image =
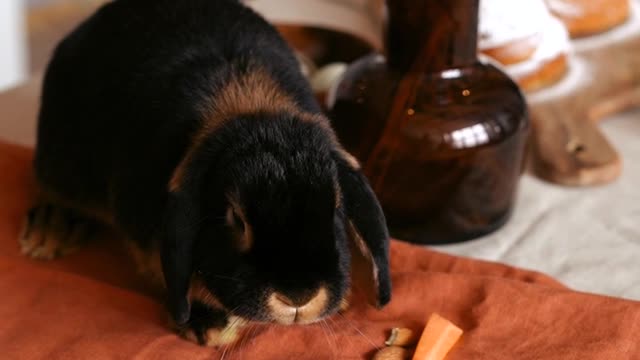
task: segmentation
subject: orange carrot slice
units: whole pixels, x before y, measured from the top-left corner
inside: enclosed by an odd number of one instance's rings
[[[453,346],[459,339],[463,332],[460,328],[455,325],[448,320],[436,314],[432,314],[422,333],[412,360],[443,360],[449,352]]]

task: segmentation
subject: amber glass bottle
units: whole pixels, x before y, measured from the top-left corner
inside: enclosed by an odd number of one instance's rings
[[[465,241],[493,231],[501,226],[509,218],[523,165],[529,125],[525,100],[519,88],[510,78],[493,65],[479,61],[477,55],[478,0],[387,0],[389,18],[386,33],[386,56],[370,55],[352,64],[330,100],[332,119],[340,140],[360,161],[386,213],[393,236],[407,241],[429,244]]]

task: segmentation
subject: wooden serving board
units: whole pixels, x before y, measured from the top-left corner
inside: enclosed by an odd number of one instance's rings
[[[622,161],[615,147],[615,139],[608,139],[599,128],[599,122],[608,116],[640,105],[640,18],[639,3],[634,0],[633,13],[628,23],[606,33],[573,41],[574,51],[570,61],[570,70],[563,80],[549,88],[527,95],[531,110],[532,128],[530,167],[535,175],[552,182],[572,186],[584,186],[604,184],[615,180],[622,172]]]

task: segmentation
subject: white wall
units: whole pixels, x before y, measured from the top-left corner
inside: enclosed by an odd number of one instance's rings
[[[5,90],[17,84],[25,79],[27,68],[26,43],[26,38],[23,0],[0,0],[0,91]]]

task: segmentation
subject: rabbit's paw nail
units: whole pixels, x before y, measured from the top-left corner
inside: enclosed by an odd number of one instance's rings
[[[91,228],[90,224],[83,218],[79,216],[73,211],[57,207],[49,204],[44,204],[30,209],[26,217],[24,227],[19,239],[22,254],[38,259],[49,260],[68,254],[74,250],[87,238]]]

